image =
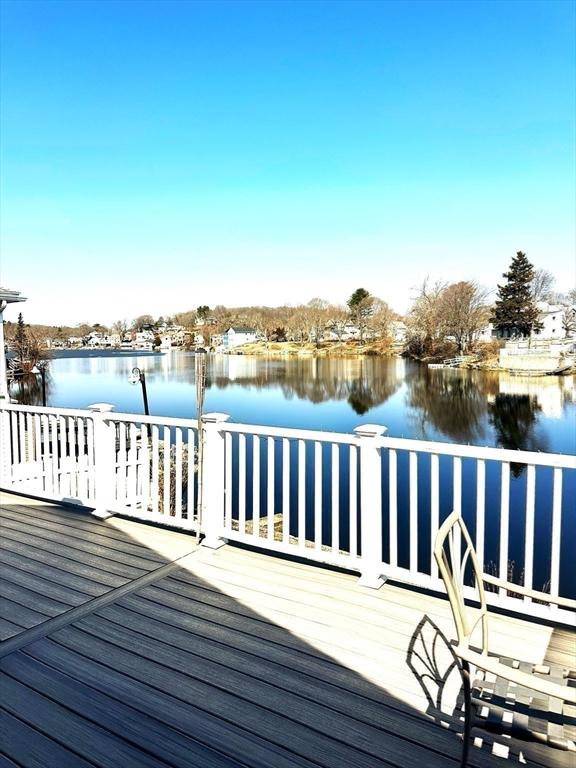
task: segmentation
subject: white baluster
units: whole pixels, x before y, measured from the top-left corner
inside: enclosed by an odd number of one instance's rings
[[[253,491],[252,515],[253,527],[253,536],[260,536],[260,438],[255,434],[252,441],[253,461],[252,483]]]
[[[267,440],[267,539],[274,542],[275,508],[275,442],[273,437],[268,437]]]
[[[304,440],[298,440],[298,530],[297,532],[299,549],[305,550],[306,532],[306,444]]]
[[[508,546],[509,524],[510,481],[510,464],[504,461],[501,466],[501,488],[500,511],[500,538],[499,545],[500,549],[499,566],[499,578],[505,581],[508,581]],[[507,590],[502,586],[499,590],[501,595],[505,595]]]

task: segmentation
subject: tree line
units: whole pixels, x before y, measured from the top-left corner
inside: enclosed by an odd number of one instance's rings
[[[519,251],[512,259],[509,269],[503,273],[504,281],[497,286],[495,302],[490,300],[492,291],[471,280],[454,282],[424,280],[416,290],[410,309],[403,319],[386,302],[363,287],[354,290],[345,304],[338,304],[316,297],[305,304],[293,306],[243,306],[233,307],[200,305],[195,309],[155,318],[150,314],[143,314],[129,322],[125,319],[118,320],[108,327],[99,323],[57,327],[40,325],[24,326],[21,315],[17,324],[6,322],[6,336],[9,341],[20,339],[19,343],[23,348],[25,338],[30,348],[38,348],[46,340],[65,343],[70,337],[86,338],[91,332],[113,333],[123,338],[132,332],[151,330],[157,332],[161,327],[175,325],[184,327],[191,334],[201,334],[206,345],[211,345],[213,338],[233,326],[253,327],[263,340],[306,342],[318,345],[328,338],[341,342],[352,337],[360,343],[369,338],[390,341],[393,321],[405,320],[405,347],[411,355],[420,358],[457,352],[464,355],[477,347],[478,335],[491,322],[496,331],[506,337],[527,337],[539,327],[537,302],[542,300],[573,305],[576,301],[576,288],[562,295],[554,291],[554,276],[546,270],[534,268],[523,252]],[[576,331],[574,313],[565,312],[565,333]]]

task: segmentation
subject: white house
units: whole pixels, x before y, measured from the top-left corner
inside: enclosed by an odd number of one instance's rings
[[[538,313],[538,321],[542,324],[542,328],[531,333],[531,338],[543,341],[557,339],[576,338],[576,306],[553,305],[543,301],[537,303]],[[475,341],[489,341],[495,338],[509,338],[509,334],[495,331],[491,323],[475,334]]]
[[[406,324],[402,321],[398,320],[393,320],[390,324],[390,334],[394,342],[400,344],[406,342],[407,332],[407,328]]]
[[[98,347],[104,345],[104,336],[100,334],[100,333],[96,331],[92,331],[87,338],[87,345],[90,347]]]
[[[253,342],[257,340],[257,331],[252,328],[235,326],[237,327],[230,327],[222,336],[222,342],[225,349],[235,348],[244,344]]]
[[[537,305],[539,312],[538,320],[542,324],[542,328],[533,334],[536,338],[545,339],[562,339],[566,337],[566,331],[563,324],[564,312],[568,309],[560,305],[553,305],[546,302],[538,302]]]
[[[137,346],[142,346],[147,345],[154,342],[155,336],[152,330],[143,330],[136,333],[134,341]]]
[[[495,330],[492,323],[488,323],[487,325],[473,333],[473,337],[474,341],[483,342],[490,342],[498,338],[499,338],[498,334]]]

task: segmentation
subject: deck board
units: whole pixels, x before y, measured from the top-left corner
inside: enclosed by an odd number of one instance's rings
[[[122,586],[172,561],[173,557],[196,548],[195,540],[176,534],[167,556],[161,547],[146,546],[129,533],[136,525],[128,520],[118,524],[107,524],[87,514],[49,504],[0,493],[0,525],[2,532],[0,543],[0,616],[0,638],[5,640],[60,614]],[[155,533],[154,539],[166,540],[167,531]],[[137,531],[144,527],[136,524]]]
[[[28,537],[41,538],[63,546],[72,551],[75,557],[82,557],[86,554],[111,560],[145,570],[155,567],[164,560],[157,555],[143,551],[143,547],[135,546],[129,548],[121,542],[96,534],[89,534],[90,540],[86,542],[86,536],[71,536],[56,527],[52,522],[49,527],[45,525],[38,525],[35,520],[16,519],[6,514],[1,515],[3,531],[17,531]],[[58,551],[57,547],[54,551]]]
[[[452,662],[447,643],[453,632],[447,600],[388,584],[376,591],[359,588],[354,576],[228,546],[216,551],[196,547],[193,537],[120,519],[98,520],[78,511],[2,494],[1,523],[7,534],[0,544],[0,630],[6,655],[0,660],[0,728],[3,737],[0,766],[158,768],[162,766],[210,768],[446,768],[457,766],[461,747],[454,704],[460,683],[457,674],[440,691],[422,662],[431,651],[440,670]],[[519,646],[532,661],[574,662],[575,633],[506,617],[492,616],[492,641],[498,653],[515,652]],[[571,766],[570,755],[536,745],[512,745],[527,765],[554,768]],[[506,764],[485,748],[472,750],[470,765],[485,768]]]

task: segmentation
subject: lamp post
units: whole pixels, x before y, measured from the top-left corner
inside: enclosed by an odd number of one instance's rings
[[[128,380],[130,384],[137,384],[141,382],[144,407],[144,412],[146,416],[149,416],[149,411],[147,393],[146,385],[145,374],[139,367],[134,367],[130,376]]]

